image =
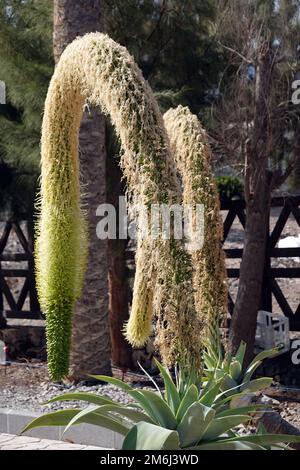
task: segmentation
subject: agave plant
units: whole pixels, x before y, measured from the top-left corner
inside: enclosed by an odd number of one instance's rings
[[[122,405],[107,398],[87,393],[68,393],[53,399],[48,402],[82,400],[90,405],[84,409],[71,409],[50,413],[37,418],[30,423],[23,431],[43,426],[66,426],[65,431],[75,424],[88,423],[109,429],[124,436],[123,450],[231,450],[266,450],[272,446],[280,446],[284,443],[300,442],[300,437],[266,434],[259,431],[256,435],[239,436],[234,429],[237,425],[246,424],[251,420],[251,413],[256,412],[263,407],[256,405],[229,409],[228,404],[231,398],[227,396],[228,390],[220,391],[221,379],[211,378],[204,387],[200,387],[196,375],[192,374],[188,377],[180,373],[176,374],[175,381],[167,369],[157,362],[157,366],[164,381],[164,392],[150,376],[156,390],[133,389],[130,385],[112,377],[100,376],[93,376],[98,379],[114,385],[127,392],[134,401],[128,405]]]
[[[269,377],[264,377],[253,379],[253,375],[265,359],[273,357],[277,355],[280,348],[276,348],[260,352],[252,361],[249,366],[245,366],[245,361],[246,343],[242,341],[235,356],[227,352],[224,357],[222,347],[219,335],[215,342],[207,345],[206,349],[203,353],[203,357],[205,366],[204,373],[204,380],[210,380],[213,378],[220,381],[220,389],[223,391],[227,390],[229,395],[245,395],[261,391],[271,385],[273,379]]]

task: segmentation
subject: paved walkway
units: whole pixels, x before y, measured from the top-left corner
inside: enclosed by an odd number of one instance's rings
[[[17,436],[9,434],[0,434],[0,451],[7,450],[72,450],[102,450],[101,448],[97,447],[75,444],[59,441],[48,440],[30,437],[22,436]]]

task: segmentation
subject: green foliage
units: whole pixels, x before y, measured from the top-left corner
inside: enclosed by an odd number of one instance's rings
[[[224,393],[219,389],[222,381],[214,378],[208,381],[202,389],[199,385],[199,378],[192,383],[194,376],[187,377],[178,372],[174,381],[169,371],[159,363],[157,364],[164,382],[164,392],[157,387],[158,392],[141,389],[135,389],[115,378],[103,376],[94,376],[100,380],[114,385],[127,392],[134,402],[128,405],[123,405],[101,397],[90,394],[66,394],[53,399],[47,402],[81,400],[90,406],[82,410],[65,410],[47,414],[37,418],[27,425],[23,432],[42,426],[66,426],[65,431],[74,425],[82,423],[92,424],[112,430],[124,436],[123,450],[177,450],[181,449],[192,450],[269,450],[274,446],[278,447],[285,443],[300,442],[300,437],[281,435],[271,435],[266,433],[260,428],[255,435],[239,436],[233,428],[241,424],[247,424],[251,418],[251,414],[261,409],[259,405],[237,408],[229,408],[224,402]]]
[[[238,178],[230,176],[222,176],[216,178],[217,185],[220,196],[221,201],[227,201],[231,200],[236,197],[239,198],[242,196],[243,192],[243,183]]]
[[[218,74],[223,64],[219,47],[213,39],[213,25],[216,15],[215,1],[211,0],[146,0],[142,2],[138,0],[105,0],[105,7],[106,29],[110,36],[129,50],[142,70],[144,75],[156,93],[163,110],[167,110],[171,106],[188,105],[192,111],[198,113],[203,106],[207,105],[206,94],[218,81]]]
[[[29,211],[32,209],[34,202],[34,197],[35,179],[32,174],[21,173],[16,167],[7,164],[0,158],[0,212],[6,216],[20,219],[24,216],[27,216]]]
[[[0,53],[0,79],[6,83],[7,95],[7,105],[0,107],[0,124],[1,128],[0,143],[0,164],[6,168],[11,177],[2,188],[0,203],[0,210],[5,210],[17,217],[25,213],[32,213],[36,182],[39,172],[39,153],[40,131],[43,106],[49,81],[53,70],[52,55],[52,35],[51,18],[52,2],[31,0],[21,2],[17,0],[0,0],[0,40],[1,44]]]
[[[251,394],[262,390],[271,385],[273,379],[265,377],[252,380],[253,375],[265,359],[273,357],[278,354],[279,349],[277,348],[259,353],[252,361],[249,366],[245,367],[244,359],[246,350],[246,344],[242,342],[235,356],[227,353],[223,356],[220,339],[218,339],[216,344],[212,345],[208,344],[203,355],[205,367],[204,372],[206,381],[215,380],[220,381],[220,390],[226,392],[226,396],[230,397],[234,397],[238,400],[245,394]]]
[[[0,60],[1,64],[0,77],[6,84],[8,101],[6,106],[0,106],[0,164],[6,166],[12,177],[8,184],[1,185],[0,211],[6,210],[15,215],[32,212],[34,196],[39,169],[40,150],[39,146],[41,121],[47,89],[53,70],[52,45],[52,2],[45,0],[0,0]],[[211,25],[215,15],[214,2],[210,0],[200,1],[185,1],[177,0],[157,2],[150,0],[143,1],[135,0],[104,0],[106,29],[110,36],[128,48],[135,58],[159,99],[163,109],[168,109],[171,104],[187,104],[198,112],[205,103],[205,92],[217,81],[218,73],[221,63],[220,55],[211,37],[212,31]]]

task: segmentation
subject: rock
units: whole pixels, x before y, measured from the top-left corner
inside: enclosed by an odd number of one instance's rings
[[[8,360],[14,360],[19,357],[23,357],[27,355],[27,352],[29,357],[37,357],[42,355],[41,359],[45,358],[45,333],[44,328],[40,327],[27,327],[20,326],[16,327],[8,327],[0,331],[0,337],[8,347]]]
[[[262,395],[262,396],[259,401],[263,404],[267,405],[276,406],[280,405],[280,403],[279,401],[265,395]]]

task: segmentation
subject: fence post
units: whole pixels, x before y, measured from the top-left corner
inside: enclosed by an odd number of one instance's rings
[[[261,300],[261,309],[272,313],[272,293],[269,280],[270,280],[271,270],[271,257],[270,234],[270,220],[271,214],[269,209],[267,228],[266,248],[265,253],[265,262],[263,282]]]
[[[29,288],[30,310],[35,313],[40,312],[40,308],[37,295],[35,279],[35,272],[33,252],[34,250],[34,224],[32,220],[27,220],[28,241],[28,245],[30,252],[28,263],[28,272]]]
[[[4,316],[4,295],[2,287],[1,278],[0,281],[0,329],[3,328],[5,328],[6,324],[7,324],[6,319]],[[1,258],[0,260],[0,276],[1,274],[2,267],[1,262]],[[1,247],[0,250],[0,254],[1,256],[2,249]],[[4,228],[4,234],[5,232],[5,226]],[[0,237],[1,239],[1,235]]]

